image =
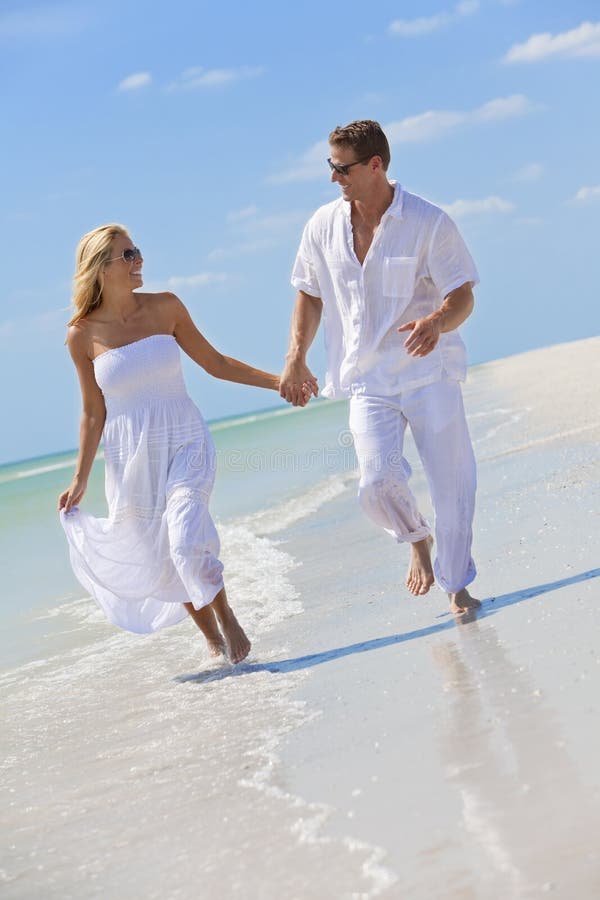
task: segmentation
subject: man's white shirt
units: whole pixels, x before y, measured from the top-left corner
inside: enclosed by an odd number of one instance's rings
[[[362,267],[354,251],[350,203],[341,198],[318,209],[306,225],[292,272],[292,283],[295,288],[322,300],[328,367],[322,395],[332,398],[361,394],[389,396],[446,378],[464,380],[466,373],[466,350],[457,330],[442,335],[435,349],[425,357],[410,357],[403,345],[409,333],[396,331],[403,324],[423,317],[437,310],[447,294],[467,282],[478,283],[479,277],[473,260],[455,224],[443,210],[420,197],[405,191],[395,182],[390,182],[394,187],[394,200],[384,213]]]

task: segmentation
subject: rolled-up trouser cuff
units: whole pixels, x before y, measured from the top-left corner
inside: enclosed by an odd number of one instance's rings
[[[410,490],[406,481],[395,481],[389,478],[383,478],[373,481],[360,483],[358,496],[359,502],[366,515],[400,543],[406,542],[413,543],[426,538],[431,532],[429,525],[419,511],[415,499]]]
[[[457,593],[464,588],[473,582],[476,577],[477,573],[476,567],[473,560],[471,559],[468,566],[467,571],[464,577],[458,580],[451,582],[442,576],[439,566],[439,561],[436,559],[434,566],[434,575],[439,586],[447,593]]]

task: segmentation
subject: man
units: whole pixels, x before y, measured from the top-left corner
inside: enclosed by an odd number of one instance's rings
[[[472,529],[476,483],[475,462],[465,418],[460,385],[466,374],[465,349],[457,330],[474,308],[472,288],[479,280],[475,265],[454,223],[442,210],[386,178],[390,157],[388,142],[378,122],[367,120],[336,128],[329,136],[331,180],[341,186],[341,198],[318,209],[306,225],[293,269],[292,283],[298,291],[293,312],[289,347],[280,387],[281,397],[302,407],[319,388],[305,361],[323,314],[328,361],[324,397],[350,397],[350,424],[360,469],[359,502],[368,516],[401,542],[410,542],[411,556],[406,583],[413,595],[426,595],[435,579],[448,594],[452,611],[460,615],[481,604],[466,589],[477,573],[471,555]],[[435,511],[436,563],[431,562],[433,537],[407,484],[412,470],[402,455],[404,432],[409,423],[427,478]]]

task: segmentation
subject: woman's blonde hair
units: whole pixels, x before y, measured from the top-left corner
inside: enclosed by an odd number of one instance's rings
[[[85,234],[79,242],[76,252],[76,269],[73,282],[74,286],[72,301],[75,312],[68,325],[72,325],[102,304],[103,276],[103,269],[111,254],[112,243],[117,236],[129,237],[129,233],[123,225],[113,223],[100,226]]]

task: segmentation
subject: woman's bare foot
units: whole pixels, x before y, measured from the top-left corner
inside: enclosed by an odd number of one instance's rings
[[[455,614],[459,615],[463,615],[476,609],[481,606],[481,601],[471,596],[465,587],[458,592],[448,594],[450,601],[450,611]]]
[[[224,635],[228,658],[233,664],[237,664],[247,657],[251,648],[251,644],[244,631],[238,622],[233,612],[230,608],[228,613],[220,622]]]
[[[185,603],[185,607],[197,626],[200,628],[206,640],[209,653],[211,657],[215,658],[226,655],[227,650],[224,638],[219,629],[218,623],[212,605],[205,606],[198,610],[190,603]]]
[[[215,641],[211,640],[207,640],[207,646],[209,653],[211,657],[216,658],[223,656],[227,654],[225,642],[221,635],[219,640]]]
[[[251,644],[228,603],[225,591],[223,588],[211,604],[221,629],[225,642],[227,655],[233,664],[237,664],[247,657],[251,648]]]
[[[409,590],[413,595],[418,596],[426,594],[434,583],[434,575],[431,560],[431,551],[433,544],[433,539],[431,535],[421,540],[411,544],[411,558],[406,579],[406,584]]]

